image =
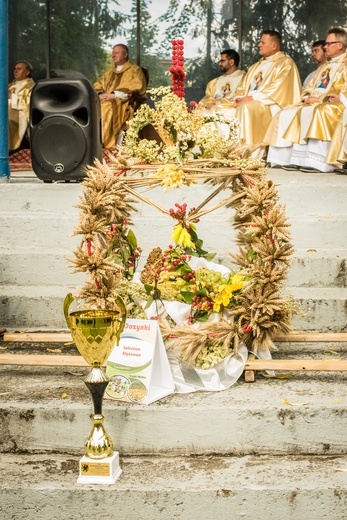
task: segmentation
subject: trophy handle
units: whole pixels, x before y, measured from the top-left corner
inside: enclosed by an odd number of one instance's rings
[[[120,338],[121,333],[123,332],[126,320],[127,314],[126,308],[123,299],[119,296],[118,295],[115,299],[115,303],[117,304],[121,311],[122,315],[122,320],[119,329],[118,329],[116,334],[117,340],[117,345],[119,344]]]
[[[74,300],[75,299],[72,293],[68,293],[65,298],[64,300],[64,304],[63,306],[65,318],[68,326],[70,329],[69,318],[69,308],[71,304]]]

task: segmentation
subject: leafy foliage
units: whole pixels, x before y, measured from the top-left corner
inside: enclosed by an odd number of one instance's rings
[[[149,87],[153,88],[161,86],[166,86],[170,84],[170,76],[166,74],[166,69],[161,60],[164,56],[163,51],[158,48],[159,29],[152,17],[149,11],[152,4],[152,0],[140,0],[140,17],[141,23],[140,25],[141,57],[140,65],[149,71]],[[128,34],[128,44],[130,55],[134,62],[137,55],[137,10],[136,8],[137,0],[133,0],[131,12],[131,29]]]
[[[127,17],[121,13],[111,8],[111,4],[116,4],[110,0],[49,0],[42,1],[27,0],[9,0],[10,68],[10,78],[16,59],[27,59],[33,66],[36,78],[45,77],[46,73],[45,69],[47,33],[46,20],[47,13],[50,14],[50,25],[51,69],[70,69],[77,70],[85,74],[91,80],[95,79],[104,65],[106,57],[105,52],[102,48],[106,39],[122,34]]]
[[[241,27],[242,41],[242,67],[247,68],[258,59],[258,50],[257,45],[262,31],[268,29],[278,30],[282,34],[283,42],[283,50],[291,56],[297,64],[302,77],[306,76],[308,72],[314,68],[311,62],[310,54],[311,44],[316,40],[324,38],[326,31],[333,27],[346,27],[346,0],[334,0],[328,3],[324,0],[278,0],[274,3],[267,0],[251,0],[242,4],[242,19],[238,16],[239,2],[234,3],[233,13],[229,13],[230,18],[226,18],[226,13],[230,4],[230,0],[219,2],[211,0],[171,0],[169,8],[162,18],[169,26],[166,33],[168,38],[175,37],[180,34],[186,34],[194,38],[205,36],[206,46],[201,51],[200,57],[192,63],[193,74],[187,78],[192,81],[192,86],[198,85],[194,78],[201,82],[201,77],[205,79],[204,84],[215,76],[208,64],[210,58],[217,60],[220,51],[228,47],[237,49],[239,32]],[[210,77],[206,78],[206,66]],[[208,52],[209,44],[211,48],[211,57]]]
[[[347,0],[305,0],[278,0],[274,3],[267,0],[251,0],[242,3],[242,17],[239,16],[239,2],[228,0],[170,0],[167,11],[157,19],[154,13],[161,0],[140,0],[141,44],[141,65],[149,70],[151,87],[169,85],[170,79],[166,74],[162,59],[169,57],[171,39],[183,36],[187,39],[203,38],[203,44],[196,57],[186,63],[188,70],[187,85],[190,89],[204,88],[208,81],[220,73],[213,63],[218,62],[220,50],[230,47],[238,50],[241,33],[242,67],[247,68],[258,59],[258,42],[263,29],[274,29],[279,31],[283,38],[283,50],[294,59],[303,78],[314,68],[310,55],[311,44],[316,40],[324,38],[326,31],[333,27],[346,27]],[[109,53],[102,49],[110,39],[126,35],[132,58],[136,59],[137,39],[137,1],[132,0],[131,15],[122,14],[119,2],[109,0],[20,0],[9,0],[9,36],[10,78],[15,60],[26,59],[33,64],[36,78],[45,77],[46,49],[47,34],[46,27],[47,6],[50,6],[51,69],[74,69],[83,73],[92,81],[109,66]],[[159,27],[166,25],[164,37],[159,38]],[[199,90],[196,99],[203,93]],[[127,30],[129,22],[131,29]]]

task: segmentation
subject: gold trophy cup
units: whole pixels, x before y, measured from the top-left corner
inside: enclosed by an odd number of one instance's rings
[[[64,299],[64,314],[74,342],[80,354],[92,368],[84,381],[92,397],[95,412],[91,416],[93,427],[84,444],[85,454],[80,461],[80,473],[77,482],[82,483],[115,483],[122,471],[119,465],[119,453],[114,451],[112,439],[107,433],[104,426],[104,416],[102,412],[102,401],[109,379],[101,368],[105,363],[115,345],[119,344],[120,336],[124,328],[126,317],[126,311],[123,300],[119,297],[114,300],[121,311],[96,309],[80,310],[69,313],[69,308],[74,299],[70,292]]]

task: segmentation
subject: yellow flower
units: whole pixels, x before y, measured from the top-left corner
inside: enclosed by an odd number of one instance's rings
[[[180,224],[177,224],[174,228],[174,229],[171,235],[172,240],[178,245],[180,245],[184,247],[185,248],[190,248],[195,249],[196,247],[194,243],[191,239],[191,237],[187,229]]]
[[[163,179],[161,184],[164,188],[164,193],[169,189],[178,188],[185,184],[189,186],[192,183],[198,182],[194,179],[187,179],[186,175],[185,175],[184,171],[174,164],[166,164],[160,167],[159,167],[156,173],[153,177],[158,177]]]
[[[231,285],[233,289],[234,292],[238,290],[242,289],[242,288],[244,284],[244,278],[242,274],[238,274],[238,273],[234,275],[231,280]]]
[[[243,288],[244,283],[242,275],[236,274],[231,278],[231,283],[225,284],[221,284],[218,288],[219,294],[213,298],[213,312],[220,312],[222,304],[226,308],[230,303],[233,296],[233,293]]]

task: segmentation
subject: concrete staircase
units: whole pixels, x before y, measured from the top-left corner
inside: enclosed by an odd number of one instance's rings
[[[107,429],[121,455],[122,476],[114,486],[76,484],[83,442],[90,429],[91,404],[89,394],[81,379],[86,370],[69,367],[57,368],[0,366],[1,379],[0,496],[0,517],[5,520],[34,519],[75,520],[102,517],[111,520],[115,515],[125,518],[137,517],[145,520],[234,519],[256,518],[262,520],[345,519],[347,502],[346,373],[292,373],[285,379],[271,379],[261,376],[251,385],[240,379],[236,385],[223,392],[172,395],[148,406],[134,405],[105,400],[104,409]],[[280,345],[279,357],[316,357],[318,347],[320,357],[346,357],[347,344],[297,345]],[[13,352],[56,349],[71,352],[72,346],[1,344]]]
[[[12,329],[25,329],[56,330],[66,328],[62,312],[62,300],[65,294],[83,282],[83,276],[70,273],[66,259],[78,243],[79,238],[70,236],[77,222],[78,214],[76,207],[83,187],[77,183],[62,183],[46,184],[38,180],[33,173],[17,174],[10,183],[0,185],[1,202],[0,215],[1,240],[0,245],[0,325]],[[300,302],[303,315],[295,316],[293,324],[296,330],[337,331],[347,331],[347,264],[347,207],[345,202],[347,191],[347,177],[333,174],[290,172],[271,169],[268,176],[279,186],[280,199],[287,205],[287,213],[292,225],[293,242],[296,252],[287,285],[287,292]],[[217,252],[217,258],[224,263],[230,262],[228,256],[235,248],[235,233],[224,208],[205,216],[198,230],[208,250]],[[134,229],[145,252],[158,245],[166,246],[170,241],[172,221],[158,213],[155,209],[140,203],[134,218]],[[203,200],[207,194],[207,188],[200,184],[183,190],[182,199],[191,205]],[[164,196],[161,189],[150,191],[149,197],[166,207],[172,207],[177,200],[177,193],[173,191]]]
[[[199,520],[216,519],[235,520],[253,517],[258,520],[347,519],[347,420],[346,373],[292,373],[281,379],[259,375],[252,385],[241,380],[227,391],[216,393],[174,394],[147,407],[105,400],[106,426],[121,454],[122,476],[114,486],[78,485],[76,480],[83,443],[90,429],[91,400],[82,380],[85,369],[67,367],[59,368],[0,366],[1,379],[0,402],[1,425],[0,430],[0,518],[5,520],[34,519],[51,520],[136,517],[145,520]],[[69,290],[74,291],[84,278],[69,273],[65,259],[79,240],[69,237],[77,220],[76,204],[81,190],[80,184],[43,184],[31,174],[23,174],[0,186],[1,199],[0,218],[1,233],[0,256],[0,325],[10,330],[63,330],[62,299]],[[346,332],[346,292],[347,178],[331,174],[311,174],[270,170],[269,177],[280,184],[279,191],[292,224],[292,234],[296,252],[286,288],[302,305],[303,313],[294,318],[294,329],[305,331]],[[273,358],[346,358],[347,343],[279,343]],[[133,222],[144,249],[169,242],[171,223],[158,218],[158,214],[141,206]],[[233,247],[234,232],[221,210],[205,221],[206,233],[201,233],[207,248],[218,252],[222,262],[227,261],[227,251]],[[72,345],[1,343],[0,348],[13,353],[44,353],[47,349],[75,353]],[[204,198],[199,186],[190,198]],[[152,197],[163,204],[162,194],[157,192]]]

